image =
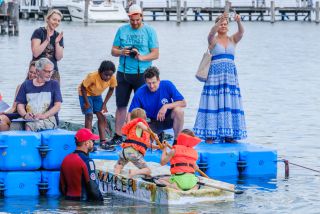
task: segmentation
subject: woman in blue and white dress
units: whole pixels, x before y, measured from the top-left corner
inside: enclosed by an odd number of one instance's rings
[[[241,23],[241,19],[239,15],[235,15],[235,20],[238,26],[238,31],[230,37],[227,35],[228,29],[228,14],[225,13],[218,17],[208,36],[209,49],[212,55],[212,59],[207,79],[202,92],[198,111],[194,127],[195,134],[206,141],[207,143],[211,143],[215,141],[232,142],[246,138],[247,136],[244,113],[242,103],[236,68],[234,61],[235,46],[241,39],[244,33],[244,29]]]

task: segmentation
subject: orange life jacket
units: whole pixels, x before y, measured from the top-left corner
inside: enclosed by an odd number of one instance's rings
[[[138,151],[143,155],[145,155],[145,153],[148,147],[149,144],[150,146],[150,135],[148,132],[144,131],[142,132],[142,136],[140,137],[136,135],[136,133],[137,123],[141,122],[148,127],[149,127],[147,122],[141,118],[137,118],[133,120],[132,120],[124,126],[122,128],[122,134],[126,135],[126,139],[121,145],[122,148],[131,147]]]
[[[170,161],[171,167],[170,172],[171,170],[171,174],[182,173],[194,173],[195,171],[196,162],[198,158],[198,154],[196,150],[192,148],[196,145],[201,142],[201,139],[197,138],[198,137],[193,137],[183,133],[179,133],[177,140],[177,144],[172,147],[175,151],[175,153],[173,157],[172,157]]]

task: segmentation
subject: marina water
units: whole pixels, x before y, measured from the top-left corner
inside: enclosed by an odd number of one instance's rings
[[[285,159],[320,171],[320,146],[318,142],[320,138],[320,89],[319,85],[320,79],[319,65],[320,61],[320,26],[314,23],[300,22],[278,22],[274,24],[257,22],[244,22],[245,34],[236,51],[236,61],[246,117],[248,136],[248,142],[278,150],[279,159]],[[65,201],[57,198],[8,198],[0,200],[0,212],[6,212],[113,213],[275,213],[320,213],[320,195],[318,189],[320,185],[320,174],[315,172],[290,165],[290,178],[285,180],[283,163],[278,163],[278,174],[276,178],[248,178],[241,180],[231,178],[233,182],[245,190],[244,194],[236,195],[234,202],[171,207],[158,206],[110,195],[107,195],[103,205]],[[212,26],[212,22],[187,22],[177,26],[175,22],[161,22],[149,22],[157,30],[160,46],[160,59],[153,63],[160,68],[161,78],[172,80],[185,97],[188,105],[185,111],[185,126],[192,129],[199,102],[202,84],[195,79],[194,75],[207,44],[206,40],[207,34]],[[111,56],[111,47],[116,30],[122,24],[90,24],[86,28],[82,23],[70,22],[63,22],[59,29],[64,31],[65,50],[63,59],[59,63],[61,78],[61,85],[64,101],[60,116],[64,120],[83,123],[84,119],[79,107],[77,87],[88,73],[97,69],[102,60],[107,59],[117,63],[118,59]],[[20,35],[16,37],[0,36],[0,90],[4,100],[11,104],[17,84],[24,80],[31,57],[30,38],[34,29],[44,24],[40,21],[22,20],[20,24]],[[109,113],[115,114],[115,99],[114,95],[108,104]],[[230,32],[235,32],[236,24],[231,22]]]

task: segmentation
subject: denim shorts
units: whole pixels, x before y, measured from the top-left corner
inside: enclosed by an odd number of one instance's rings
[[[83,114],[90,114],[100,112],[102,109],[103,102],[102,97],[101,95],[97,96],[87,96],[88,100],[90,104],[90,107],[88,109],[84,110],[84,104],[85,102],[83,96],[79,96],[80,106]]]

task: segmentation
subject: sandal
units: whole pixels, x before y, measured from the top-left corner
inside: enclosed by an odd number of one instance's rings
[[[154,178],[150,176],[145,176],[140,178],[143,180],[149,182],[154,182]]]
[[[235,139],[226,137],[225,140],[226,143],[237,143],[237,141]]]
[[[100,148],[105,150],[111,152],[116,150],[114,146],[109,145],[106,141],[100,141]]]
[[[209,144],[213,144],[215,140],[215,138],[206,138],[205,141],[205,143]]]

